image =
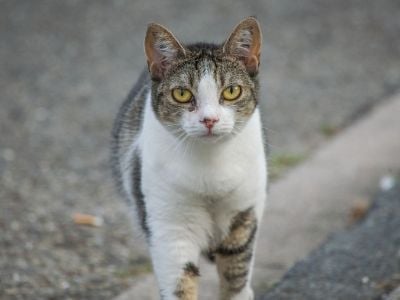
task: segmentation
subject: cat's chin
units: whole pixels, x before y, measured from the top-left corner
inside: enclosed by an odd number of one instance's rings
[[[222,134],[205,134],[201,135],[191,136],[191,138],[202,143],[211,144],[220,143],[224,142],[228,140],[232,137],[232,135],[228,133],[224,133]]]

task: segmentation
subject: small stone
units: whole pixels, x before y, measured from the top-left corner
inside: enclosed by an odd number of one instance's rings
[[[396,182],[395,178],[393,176],[387,175],[385,176],[383,176],[380,181],[380,187],[382,191],[387,191],[393,188]]]
[[[362,281],[363,284],[367,284],[369,281],[369,277],[365,276],[364,276],[361,281]]]
[[[65,290],[70,288],[70,284],[66,281],[62,281],[61,284],[61,288]]]

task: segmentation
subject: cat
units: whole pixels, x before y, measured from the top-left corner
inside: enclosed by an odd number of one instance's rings
[[[205,253],[216,263],[220,281],[219,299],[249,300],[255,298],[250,284],[256,236],[267,196],[267,166],[260,111],[258,107],[258,77],[262,39],[260,25],[254,17],[248,17],[240,22],[223,44],[199,43],[182,45],[168,29],[156,23],[149,24],[144,43],[148,68],[142,74],[120,109],[115,122],[112,137],[112,163],[116,181],[146,236],[159,289],[161,299],[177,299],[196,300],[199,273],[199,256]]]

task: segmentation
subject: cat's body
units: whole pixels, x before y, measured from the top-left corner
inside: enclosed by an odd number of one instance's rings
[[[222,47],[209,44],[198,44],[184,47],[164,28],[156,24],[150,25],[145,44],[151,78],[145,72],[123,105],[116,121],[113,133],[113,160],[114,172],[124,195],[135,212],[148,240],[154,268],[163,299],[197,299],[198,258],[202,252],[210,253],[215,259],[221,279],[220,299],[253,299],[253,294],[250,285],[251,269],[256,231],[261,218],[266,197],[267,174],[261,122],[257,102],[258,83],[256,76],[259,61],[245,60],[234,60],[237,53],[227,48],[242,43],[252,43],[250,34],[260,35],[257,20],[248,18],[238,25],[232,36],[239,35],[239,40],[231,39]],[[254,50],[250,44],[241,50],[255,51],[255,57],[259,59],[259,44]]]

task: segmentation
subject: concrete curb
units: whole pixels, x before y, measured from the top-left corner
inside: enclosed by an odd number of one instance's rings
[[[400,283],[400,224],[400,185],[398,181],[395,185],[386,188],[380,192],[366,218],[355,226],[350,229],[333,234],[325,244],[311,253],[307,258],[296,263],[294,267],[289,270],[278,284],[264,295],[263,300],[295,300],[299,299],[316,300],[335,300],[340,299],[347,300],[387,299],[391,293],[392,300],[396,297],[396,292],[392,292]]]
[[[387,300],[400,300],[400,287],[397,288],[397,289],[392,292],[389,296]]]
[[[307,162],[291,171],[285,178],[271,185],[268,204],[261,228],[258,243],[253,284],[257,291],[261,291],[279,280],[282,275],[298,260],[305,257],[311,250],[315,248],[331,233],[344,228],[348,223],[348,216],[351,209],[361,201],[367,201],[376,189],[379,178],[400,168],[400,95],[396,95],[376,107],[346,130],[319,149]],[[131,289],[119,296],[115,300],[133,299],[156,300],[158,296],[155,286],[155,280],[150,276],[136,282]],[[216,275],[212,267],[206,265],[202,270],[200,299],[215,299],[217,284]]]

